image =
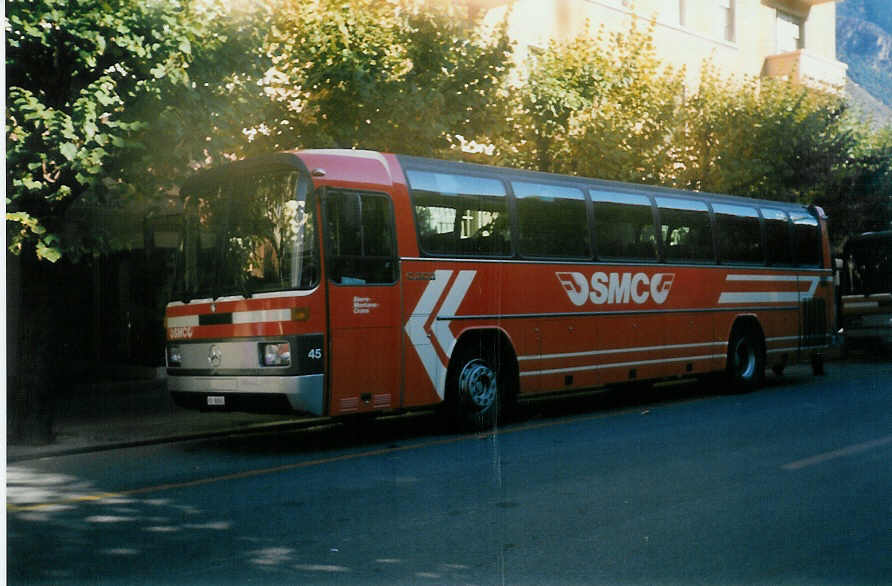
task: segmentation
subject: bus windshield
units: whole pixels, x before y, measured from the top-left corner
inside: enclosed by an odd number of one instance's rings
[[[892,293],[892,231],[866,234],[852,238],[845,246],[843,255],[845,264],[842,293],[846,295],[867,295],[887,293]]]
[[[311,288],[316,285],[319,276],[315,231],[315,215],[309,191],[310,181],[305,175],[291,171],[234,176],[228,175],[198,184],[185,194],[182,237],[180,242],[175,284],[174,297],[185,302],[198,298],[215,298],[234,295],[249,297],[254,293]]]

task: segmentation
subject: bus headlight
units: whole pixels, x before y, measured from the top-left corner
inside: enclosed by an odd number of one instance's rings
[[[262,366],[290,366],[290,343],[260,343],[260,352],[262,359]]]
[[[182,354],[181,349],[179,345],[167,345],[167,363],[168,367],[180,367],[182,363]]]

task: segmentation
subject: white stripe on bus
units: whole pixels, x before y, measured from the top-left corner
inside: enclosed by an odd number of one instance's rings
[[[770,303],[775,302],[794,303],[799,301],[800,297],[798,292],[787,292],[773,291],[771,292],[723,292],[719,298],[719,303]]]
[[[796,302],[809,299],[813,297],[820,280],[819,276],[798,276],[778,275],[728,274],[725,282],[770,282],[774,283],[785,282],[805,282],[810,284],[807,292],[797,291],[727,292],[722,292],[718,300],[719,304],[742,303],[763,303]]]
[[[748,274],[730,274],[726,276],[726,281],[760,281],[783,282],[795,282],[800,278],[796,276],[782,275],[766,275],[758,274],[760,275]],[[802,277],[805,278],[812,278],[810,277]]]
[[[167,317],[167,328],[182,327],[194,327],[199,325],[199,315],[188,315],[184,316]]]
[[[721,358],[726,358],[726,354],[714,354],[712,355],[691,356],[665,359],[660,359],[602,364],[542,370],[521,372],[520,376],[542,375],[574,372],[612,368],[658,364]]]
[[[529,360],[538,360],[562,358],[570,358],[620,353],[625,353],[645,351],[666,350],[685,348],[690,348],[708,346],[725,346],[728,342],[706,342],[700,343],[669,345],[642,347],[622,348],[566,353],[539,355],[531,355],[518,357],[518,361]]]
[[[242,311],[236,312],[232,312],[232,324],[240,324],[266,322],[291,321],[291,309],[270,309],[268,310]]]

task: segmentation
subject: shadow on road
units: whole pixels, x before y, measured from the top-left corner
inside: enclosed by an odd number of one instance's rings
[[[445,416],[436,410],[421,410],[402,414],[377,417],[352,417],[306,426],[288,427],[246,435],[242,434],[190,443],[182,448],[188,452],[211,450],[237,455],[273,455],[322,454],[329,452],[373,447],[385,449],[399,446],[403,442],[453,436],[464,433],[451,427]],[[723,376],[710,376],[655,383],[635,383],[567,394],[522,400],[512,408],[502,425],[502,429],[575,417],[588,417],[598,414],[608,415],[630,410],[649,409],[676,403],[720,398],[728,395]],[[764,388],[753,393],[765,392],[799,384],[812,375],[804,370],[779,377],[768,374]]]

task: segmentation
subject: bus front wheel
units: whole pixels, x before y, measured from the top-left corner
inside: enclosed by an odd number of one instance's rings
[[[481,431],[493,428],[498,421],[501,404],[500,380],[498,354],[479,347],[480,352],[475,352],[477,344],[463,349],[456,359],[450,374],[449,388],[452,393],[451,399],[453,416],[462,428]]]
[[[732,335],[728,351],[727,370],[731,385],[736,390],[751,390],[761,385],[764,379],[765,363],[765,355],[761,341],[761,337],[751,328],[737,328]]]

